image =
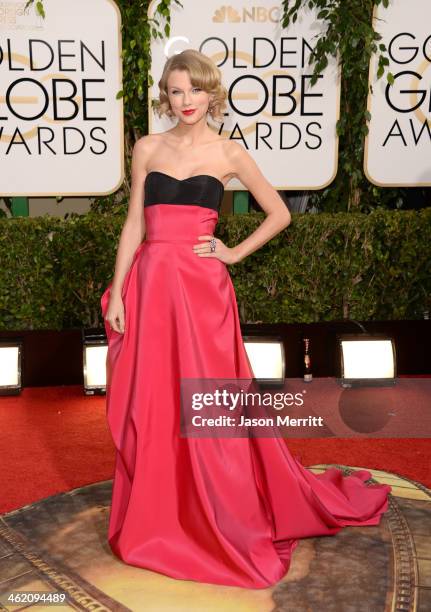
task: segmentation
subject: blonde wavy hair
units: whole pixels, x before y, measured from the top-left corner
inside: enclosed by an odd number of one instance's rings
[[[209,105],[208,112],[215,121],[221,122],[223,119],[223,113],[226,108],[227,91],[221,81],[221,72],[211,59],[197,50],[191,49],[185,49],[184,51],[169,58],[166,62],[160,79],[158,83],[159,89],[159,98],[153,101],[154,109],[160,117],[165,114],[171,118],[173,114],[169,100],[167,90],[167,82],[170,72],[174,70],[186,70],[189,74],[190,80],[193,87],[198,87],[212,96],[212,100]]]

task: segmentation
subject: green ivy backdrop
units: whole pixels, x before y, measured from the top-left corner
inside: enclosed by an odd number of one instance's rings
[[[431,308],[431,276],[429,252],[431,241],[431,207],[420,211],[393,211],[377,210],[370,213],[324,213],[317,215],[294,214],[292,224],[260,249],[229,269],[235,287],[241,320],[245,322],[309,322],[333,320],[349,317],[359,320],[419,319]],[[58,329],[86,326],[102,327],[103,323],[100,306],[100,298],[113,274],[116,246],[122,225],[121,216],[91,213],[63,220],[51,217],[0,219],[0,329]],[[246,238],[264,218],[263,212],[250,215],[223,215],[217,225],[217,235],[231,247]]]
[[[340,141],[339,168],[337,176],[328,188],[311,193],[311,203],[321,211],[368,212],[376,208],[402,208],[406,199],[406,189],[381,188],[370,184],[363,172],[363,150],[369,115],[366,109],[369,61],[372,53],[378,53],[378,76],[382,78],[389,63],[385,47],[380,41],[380,35],[373,29],[372,18],[373,8],[379,5],[388,6],[390,0],[281,0],[282,26],[286,28],[297,19],[299,11],[306,6],[317,9],[319,18],[325,23],[324,34],[317,39],[313,61],[313,70],[316,77],[326,66],[330,56],[338,56],[342,69],[342,88],[340,118],[337,127]],[[149,71],[151,38],[168,36],[170,31],[170,9],[173,4],[183,7],[180,0],[162,0],[157,4],[154,20],[148,21],[147,14],[149,1],[117,0],[122,16],[123,69],[124,73],[123,87],[119,95],[124,97],[126,174],[124,184],[117,192],[109,196],[93,198],[92,209],[101,213],[122,214],[127,206],[130,189],[130,159],[134,142],[142,135],[147,133],[147,118],[148,114],[147,87],[153,83]],[[43,1],[28,0],[27,6],[34,5],[35,9],[44,16]],[[384,76],[390,81],[394,77],[389,73]]]

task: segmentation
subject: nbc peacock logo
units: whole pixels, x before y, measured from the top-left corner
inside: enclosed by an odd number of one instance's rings
[[[233,7],[229,5],[222,5],[221,7],[215,10],[212,19],[213,23],[239,23],[243,22],[260,23],[270,22],[274,23],[278,23],[280,19],[280,7],[278,6],[267,7],[263,6],[247,6],[237,10]]]
[[[212,21],[216,23],[222,23],[226,22],[234,23],[241,22],[241,17],[237,10],[230,6],[223,6],[218,9],[216,9],[213,16]]]

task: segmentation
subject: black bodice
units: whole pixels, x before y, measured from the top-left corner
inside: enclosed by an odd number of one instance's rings
[[[159,171],[152,171],[147,174],[145,181],[145,189],[144,206],[150,206],[156,204],[182,204],[195,205],[213,209],[219,212],[224,192],[224,185],[219,179],[211,175],[204,174],[192,176],[181,180]]]

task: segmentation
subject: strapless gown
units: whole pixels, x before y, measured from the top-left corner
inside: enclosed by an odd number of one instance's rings
[[[107,540],[114,554],[126,563],[179,579],[250,588],[265,588],[278,582],[288,571],[292,553],[301,538],[334,535],[346,525],[377,525],[388,506],[389,485],[365,485],[370,473],[361,469],[346,477],[334,467],[321,474],[313,474],[291,455],[283,438],[180,438],[180,378],[253,378],[253,374],[242,339],[235,293],[227,266],[216,258],[201,258],[191,250],[200,234],[214,235],[224,188],[218,179],[207,174],[180,180],[155,170],[146,176],[144,208],[146,236],[135,252],[121,291],[125,308],[125,334],[116,333],[105,323],[108,341],[106,406],[108,424],[117,451]],[[111,286],[110,282],[101,298],[102,313],[105,317]]]

